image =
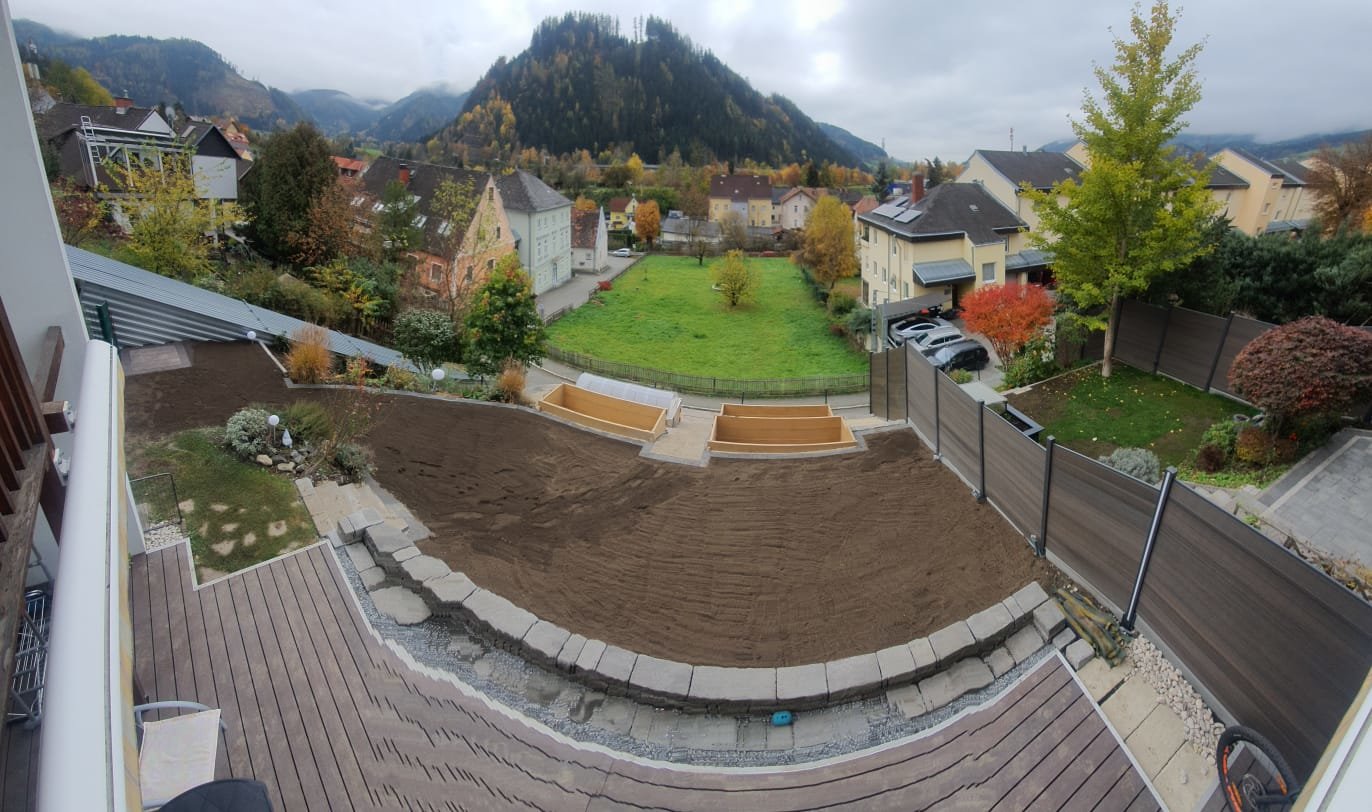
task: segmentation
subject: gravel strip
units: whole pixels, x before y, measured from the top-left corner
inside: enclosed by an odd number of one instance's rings
[[[1148,684],[1183,721],[1187,740],[1199,755],[1213,757],[1219,736],[1224,727],[1192,685],[1163,655],[1159,649],[1141,635],[1130,647],[1130,657],[1135,667]]]
[[[165,524],[144,531],[143,537],[145,550],[150,552],[167,547],[180,542],[186,541],[187,537],[179,525],[173,524]]]

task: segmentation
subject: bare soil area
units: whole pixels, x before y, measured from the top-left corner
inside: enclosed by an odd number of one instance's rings
[[[368,440],[377,460],[376,478],[432,529],[435,537],[419,546],[482,585],[560,626],[637,651],[701,665],[794,665],[868,652],[919,637],[982,609],[1036,578],[1051,590],[1063,577],[1046,562],[1032,557],[1025,542],[991,507],[974,503],[966,485],[937,463],[910,430],[869,436],[867,452],[795,461],[714,460],[705,470],[640,458],[639,448],[574,429],[524,410],[395,396],[386,405]],[[267,358],[255,347],[198,345],[190,369],[131,377],[127,386],[129,431],[154,434],[221,422],[248,402],[279,403],[314,392],[286,389]]]

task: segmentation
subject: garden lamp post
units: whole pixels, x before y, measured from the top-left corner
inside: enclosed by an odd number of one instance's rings
[[[431,373],[431,377],[433,381],[433,391],[435,391],[446,376],[446,372],[444,368],[440,366],[433,369]]]
[[[267,422],[270,428],[271,436],[271,443],[275,445],[275,429],[279,424],[280,420],[279,416],[275,414],[271,414],[267,419]]]

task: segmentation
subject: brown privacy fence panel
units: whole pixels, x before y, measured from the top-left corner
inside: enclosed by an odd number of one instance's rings
[[[984,423],[986,474],[986,495],[1009,519],[1019,532],[1026,536],[1037,535],[1041,518],[1044,478],[1045,448],[1028,438],[998,414],[986,409]]]
[[[869,353],[869,405],[874,415],[886,419],[890,418],[888,398],[888,385],[887,366],[889,352]]]
[[[1157,371],[1202,389],[1207,387],[1229,319],[1180,308],[1173,308],[1170,312]]]
[[[1150,372],[1154,371],[1159,348],[1168,319],[1167,309],[1130,300],[1123,303],[1119,319],[1113,356],[1134,367]]]
[[[1080,339],[1071,341],[1059,339],[1056,343],[1056,361],[1059,366],[1070,367],[1082,361],[1095,361],[1103,358],[1104,340],[1104,331],[1092,331],[1087,333]]]
[[[910,421],[930,445],[934,444],[936,431],[935,416],[936,377],[942,377],[923,355],[910,349],[907,343],[906,363],[908,386],[908,411]]]
[[[1274,325],[1244,317],[1235,316],[1232,321],[1222,349],[1214,378],[1212,387],[1231,396],[1239,396],[1229,384],[1228,377],[1233,361],[1238,354],[1249,342],[1271,329]]]
[[[887,394],[889,419],[907,419],[906,368],[902,351],[898,350],[885,352],[887,359],[887,373],[888,389]]]
[[[980,405],[968,395],[946,375],[940,374],[938,378],[938,450],[948,461],[950,466],[962,474],[975,488],[979,488],[980,471],[980,434],[978,425]]]
[[[1372,607],[1262,535],[1184,486],[1175,485],[1166,508],[1140,599],[1140,617],[1209,691],[1242,723],[1258,729],[1272,740],[1302,777],[1309,775],[1372,666]]]
[[[1121,612],[1128,604],[1145,540],[1158,497],[1157,489],[1061,446],[1055,446],[1053,450],[1046,543],[1047,550],[1075,572],[1096,595]]]

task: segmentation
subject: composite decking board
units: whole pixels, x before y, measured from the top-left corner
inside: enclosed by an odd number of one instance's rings
[[[275,689],[254,613],[246,579],[241,576],[228,578],[226,585],[239,621],[239,627],[245,652],[245,657],[261,717],[273,769],[277,778],[281,805],[290,809],[306,809],[306,805],[302,782],[295,761],[292,745],[279,695]]]
[[[134,674],[138,689],[146,694],[156,693],[154,670],[155,656],[139,656],[138,646],[148,644],[151,640],[151,602],[148,578],[149,555],[132,556],[129,574],[131,615],[135,643]],[[134,696],[135,703],[143,701],[146,697]]]
[[[215,695],[227,730],[224,736],[226,744],[221,750],[227,764],[217,765],[216,777],[223,778],[252,774],[251,759],[236,687],[232,675],[224,629],[220,617],[215,587],[194,589],[193,594],[202,619],[207,655],[206,662],[215,686]]]
[[[174,545],[171,549],[171,554],[162,556],[161,561],[167,597],[168,628],[171,648],[171,672],[175,687],[171,699],[196,701],[196,683],[185,607],[182,599],[184,579],[181,568],[181,554],[186,545]],[[175,717],[180,712],[166,712],[162,718]]]
[[[195,590],[193,581],[189,574],[193,568],[192,554],[187,544],[177,544],[175,564],[181,588],[179,597],[182,608],[189,645],[189,659],[194,689],[191,699],[212,708],[218,708],[227,728],[228,719],[236,715],[236,702],[227,704],[220,700],[210,657],[206,628],[200,597]],[[231,773],[227,746],[216,747],[216,777],[228,777]],[[178,596],[169,594],[168,600],[175,602]]]
[[[0,767],[0,779],[3,783],[3,790],[0,794],[0,808],[7,810],[29,810],[35,807],[34,785],[37,775],[37,751],[41,728],[32,731],[24,730],[21,723],[6,724],[3,734],[3,763]]]
[[[175,666],[170,637],[170,625],[168,593],[169,587],[165,580],[163,560],[167,553],[163,551],[148,560],[148,589],[151,597],[149,617],[150,627],[150,651],[155,664],[153,670],[153,683],[145,687],[159,700],[176,699]],[[155,712],[148,717],[155,720],[162,718],[161,712]]]
[[[1077,790],[1060,808],[1066,812],[1085,812],[1096,809],[1101,801],[1124,775],[1132,770],[1132,765],[1126,754],[1121,750],[1116,750]]]
[[[1048,787],[1027,805],[1028,812],[1052,812],[1061,809],[1091,775],[1105,766],[1119,751],[1110,729],[1102,722],[1097,736],[1077,757],[1070,760],[1065,766],[1059,765],[1059,773]]]
[[[1064,762],[1070,764],[1086,757],[1088,748],[1101,745],[1100,735],[1108,730],[1088,704],[1082,717],[1063,737],[1062,730],[1065,725],[1055,724],[1051,732],[1041,736],[1034,742],[1033,750],[1026,750],[1031,761],[1027,769],[1018,776],[1012,788],[1004,793],[993,809],[1022,810],[1060,781],[1077,786],[1070,777],[1064,778]],[[1051,737],[1060,737],[1052,742]],[[1105,746],[1114,746],[1112,742]]]
[[[268,608],[261,578],[261,567],[244,573],[239,578],[244,585],[259,644],[262,649],[265,668],[279,711],[286,738],[287,756],[292,760],[303,794],[306,809],[326,809],[324,784],[314,757],[310,736],[297,700],[275,625],[275,617]]]
[[[350,738],[340,715],[335,695],[335,681],[329,678],[307,624],[305,611],[290,573],[290,559],[282,560],[282,566],[262,570],[275,580],[282,612],[277,624],[282,633],[289,632],[294,641],[294,648],[301,665],[300,677],[313,701],[314,711],[325,734],[322,739],[311,741],[326,782],[336,782],[339,801],[336,808],[355,808],[356,800],[366,794],[356,760],[351,754]],[[315,632],[328,633],[316,625]],[[297,698],[301,699],[301,691],[297,689]]]
[[[1157,810],[1159,807],[1137,772],[1131,770],[1123,774],[1098,805],[1097,810]]]

